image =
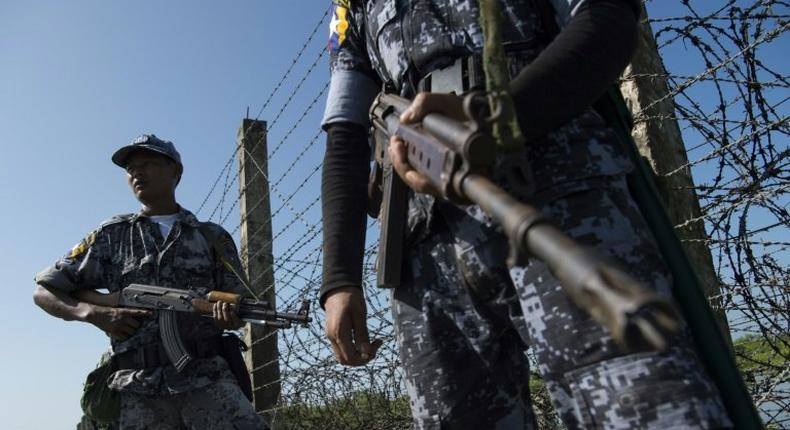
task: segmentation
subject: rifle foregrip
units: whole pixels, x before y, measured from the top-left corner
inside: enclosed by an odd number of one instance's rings
[[[207,296],[208,301],[212,302],[221,301],[231,303],[238,306],[241,301],[241,296],[238,294],[220,291],[210,291]]]
[[[207,300],[195,298],[191,302],[195,313],[202,315],[212,316],[213,312],[214,302]]]
[[[191,300],[192,307],[194,312],[200,315],[213,316],[213,308],[216,302],[217,301],[213,301],[197,298]],[[231,310],[236,310],[238,313],[239,305],[230,302]]]

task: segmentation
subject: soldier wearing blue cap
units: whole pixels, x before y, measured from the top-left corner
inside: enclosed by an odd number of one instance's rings
[[[220,355],[222,330],[241,328],[242,322],[226,303],[215,304],[213,320],[188,314],[178,314],[179,329],[187,347],[196,359],[179,373],[163,353],[158,321],[153,312],[115,307],[118,292],[131,283],[139,283],[194,290],[204,294],[213,289],[248,295],[241,281],[215,260],[221,257],[240,268],[238,256],[231,236],[220,225],[199,222],[193,214],[178,205],[174,192],[183,172],[181,158],[173,143],[150,134],[139,137],[113,154],[112,161],[126,171],[127,183],[142,206],[141,212],[116,216],[104,222],[54,264],[36,275],[35,303],[47,312],[62,319],[89,322],[111,337],[113,360],[118,369],[107,380],[108,387],[120,393],[119,427],[123,429],[180,428],[222,429],[229,428],[261,429],[266,427],[263,417],[258,416],[240,388],[226,361]],[[110,294],[104,296],[94,291],[105,288]],[[223,243],[225,247],[215,248],[212,242]]]
[[[114,153],[111,160],[117,165],[121,167],[126,167],[128,157],[135,152],[148,152],[160,154],[164,156],[177,164],[181,165],[181,160],[180,155],[172,142],[160,139],[155,135],[144,134],[135,139],[128,145],[121,148]]]

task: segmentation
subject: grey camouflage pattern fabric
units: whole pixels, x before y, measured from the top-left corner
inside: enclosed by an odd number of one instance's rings
[[[393,0],[353,1],[343,2],[348,4],[348,28],[345,42],[331,52],[330,68],[357,71],[398,91],[407,89],[407,83],[416,76],[422,76],[435,69],[449,65],[454,59],[474,53],[480,53],[483,45],[482,31],[479,24],[477,2],[458,0],[439,1],[433,0],[423,0],[412,2],[410,11],[404,1]],[[530,0],[518,2],[508,2],[504,4],[503,12],[505,16],[502,33],[506,49],[531,50],[536,54],[541,42],[547,37],[548,31],[542,24]]]
[[[255,413],[252,404],[248,401],[234,381],[220,380],[198,389],[185,393],[164,397],[151,397],[134,393],[121,393],[121,428],[125,430],[177,429],[224,430],[259,430],[267,428],[263,423],[263,419]]]
[[[604,328],[572,302],[542,263],[533,259],[526,267],[508,268],[504,262],[508,252],[508,242],[501,230],[476,205],[461,209],[443,202],[431,235],[410,253],[405,283],[392,291],[393,317],[416,428],[537,428],[529,398],[529,364],[525,354],[528,345],[537,358],[539,372],[550,392],[555,409],[568,428],[630,429],[635,428],[727,428],[730,423],[717,391],[703,371],[685,333],[671,343],[675,346],[664,354],[646,351],[628,354],[616,346]],[[608,177],[582,183],[571,193],[558,199],[541,200],[538,207],[580,243],[595,247],[662,294],[669,296],[671,280],[639,213],[628,195],[624,177]],[[499,166],[502,173],[515,166],[504,161]]]
[[[217,265],[210,245],[199,229],[200,224],[193,214],[181,208],[178,216],[167,238],[163,238],[157,225],[142,213],[117,216],[104,222],[65,256],[35,276],[35,281],[66,292],[82,289],[107,289],[111,292],[117,292],[131,283],[140,283],[194,290],[203,294],[214,289],[242,294],[247,292],[235,275]],[[164,402],[174,396],[211,386],[219,381],[235,384],[235,379],[224,359],[215,356],[195,360],[179,374],[171,364],[148,369],[128,369],[116,371],[108,380],[108,386],[123,393],[134,393]],[[112,349],[115,354],[160,341],[158,318],[155,311],[152,316],[145,318],[140,327],[131,337],[122,341],[112,340]],[[221,334],[212,319],[179,312],[178,323],[182,339],[203,339]],[[239,270],[240,262],[231,237],[223,228],[215,224],[207,223],[214,236],[223,243],[224,258]],[[244,408],[251,403],[244,396],[224,399],[240,408]],[[122,418],[120,428],[128,428]],[[265,426],[261,417],[258,428]],[[226,416],[202,419],[220,419]]]
[[[404,284],[392,291],[393,318],[415,425],[417,429],[460,428],[536,428],[529,397],[527,347],[532,348],[558,414],[569,428],[726,428],[732,426],[715,387],[704,373],[686,333],[678,337],[669,351],[627,353],[616,346],[606,331],[575,305],[541,262],[532,260],[524,267],[508,268],[505,264],[508,248],[503,231],[476,206],[458,207],[425,195],[413,195],[410,201],[408,250]],[[671,295],[671,278],[642,217],[629,194],[624,178],[633,168],[622,147],[600,116],[590,108],[562,127],[517,152],[499,156],[492,171],[495,182],[517,197],[538,207],[572,237],[599,250],[660,293]],[[334,16],[348,21],[344,42],[331,47],[332,84],[325,119],[354,121],[367,101],[340,107],[333,105],[332,94],[343,95],[347,79],[369,80],[404,96],[413,96],[416,80],[460,57],[481,52],[482,42],[475,0],[421,0],[407,3],[394,0],[374,0],[352,2]],[[512,76],[528,64],[546,44],[545,29],[535,1],[502,1],[505,20],[503,34]],[[556,18],[561,24],[572,18],[567,6]]]

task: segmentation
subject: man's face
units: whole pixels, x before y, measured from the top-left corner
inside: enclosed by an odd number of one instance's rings
[[[130,154],[126,161],[127,182],[138,200],[144,203],[153,201],[174,195],[174,191],[181,174],[181,167],[176,163],[165,156],[149,151],[139,150]]]

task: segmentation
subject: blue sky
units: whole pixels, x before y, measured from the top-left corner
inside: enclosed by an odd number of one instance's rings
[[[280,192],[287,196],[304,184],[302,191],[288,204],[294,208],[309,207],[310,219],[316,219],[317,206],[308,206],[318,193],[318,175],[313,173],[323,151],[322,136],[313,146],[306,146],[316,134],[323,104],[321,93],[328,75],[325,55],[326,25],[321,26],[316,37],[303,46],[330,3],[323,0],[271,1],[112,2],[95,0],[29,2],[6,0],[0,3],[0,59],[0,200],[5,205],[0,215],[0,258],[5,276],[4,300],[0,300],[0,341],[2,345],[0,404],[5,429],[72,429],[81,414],[78,403],[84,378],[108,343],[106,337],[90,325],[52,319],[32,304],[33,275],[59,257],[103,220],[115,214],[136,211],[138,206],[126,186],[123,172],[108,160],[113,151],[141,133],[152,133],[175,142],[184,159],[185,173],[177,194],[182,206],[196,211],[217,179],[224,188],[223,167],[234,151],[237,130],[248,108],[254,118],[301,48],[305,52],[261,116],[270,122],[269,148],[281,145],[280,156],[271,163],[271,178],[284,177]],[[220,205],[215,191],[199,216],[221,221],[231,204]],[[299,239],[305,229],[294,228],[275,243],[275,254]],[[236,226],[238,217],[232,210],[225,224],[230,231]],[[291,103],[285,104],[303,76],[304,82]],[[230,184],[229,196],[235,197],[239,185]],[[304,112],[302,125],[287,133]],[[270,124],[284,105],[283,114],[276,124]],[[308,148],[303,158],[297,157],[303,148]],[[285,215],[283,224],[295,218]],[[315,71],[307,73],[317,59]]]

